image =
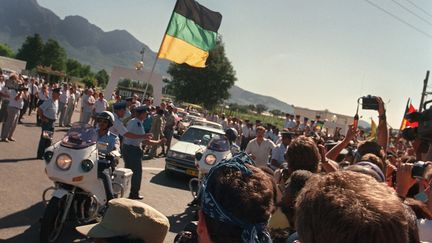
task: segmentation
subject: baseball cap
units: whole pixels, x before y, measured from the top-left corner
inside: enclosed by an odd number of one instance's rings
[[[138,201],[125,198],[117,198],[109,201],[107,210],[100,223],[76,227],[76,230],[82,234],[92,238],[107,238],[119,236],[127,236],[130,238],[136,238],[144,240],[146,242],[162,243],[164,240],[169,228],[169,222],[166,216],[150,206],[144,203]]]

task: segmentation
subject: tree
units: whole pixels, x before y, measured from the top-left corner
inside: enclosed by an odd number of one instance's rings
[[[15,56],[14,51],[6,44],[0,44],[0,56],[11,57],[11,58]]]
[[[96,73],[95,77],[97,81],[98,86],[105,88],[108,83],[109,79],[109,76],[105,69],[104,69],[100,70],[100,71]]]
[[[96,86],[97,82],[95,78],[90,76],[86,77],[85,77],[80,81],[83,82],[85,85],[85,87],[92,88],[94,88]]]
[[[77,77],[81,77],[81,62],[80,64],[77,60],[71,59],[67,59],[66,64],[66,71],[67,75]]]
[[[62,71],[66,70],[66,58],[67,60],[66,51],[59,44],[56,40],[50,39],[45,43],[45,45],[42,52],[42,64],[45,66],[51,66],[53,70]]]
[[[275,110],[268,111],[274,116],[282,116],[283,114],[283,112],[277,109],[273,109]]]
[[[256,106],[252,104],[248,105],[247,108],[251,111],[256,111]]]
[[[44,49],[44,44],[42,39],[39,34],[35,34],[34,36],[28,36],[24,42],[16,55],[16,58],[27,62],[27,69],[32,69],[36,67],[37,65],[41,64],[41,59],[42,53]]]
[[[172,91],[174,96],[179,100],[197,104],[201,104],[208,109],[211,109],[225,100],[229,98],[229,89],[233,86],[236,79],[234,69],[225,54],[224,46],[221,40],[219,39],[216,44],[215,48],[210,51],[206,64],[206,68],[197,68],[191,67],[185,64],[171,64],[167,72],[172,76],[172,80],[168,85],[168,89]]]
[[[260,114],[267,110],[268,108],[268,107],[262,104],[257,104],[256,107],[256,111],[259,115]]]

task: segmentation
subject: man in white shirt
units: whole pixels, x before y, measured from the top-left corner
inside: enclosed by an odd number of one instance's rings
[[[31,78],[30,81],[31,82],[29,85],[28,91],[29,97],[29,105],[28,114],[30,117],[32,110],[36,110],[36,102],[37,96],[39,89],[37,85],[35,84],[36,80],[35,78]]]
[[[248,144],[246,148],[245,152],[250,155],[252,159],[253,159],[258,167],[261,166],[266,166],[269,161],[269,157],[270,153],[276,146],[271,140],[264,138],[265,132],[265,128],[259,125],[256,129],[256,138],[251,140]]]
[[[98,96],[98,100],[95,102],[94,107],[94,111],[96,116],[100,113],[101,113],[107,109],[108,105],[108,103],[106,99],[104,99],[104,95],[101,91]]]
[[[8,92],[7,97],[8,95],[9,103],[7,109],[7,116],[6,120],[3,124],[1,135],[1,142],[16,141],[13,137],[14,132],[17,124],[20,112],[24,105],[24,101],[23,99],[24,95],[25,95],[23,91],[18,91],[15,89],[9,89]],[[14,81],[15,83],[17,82],[17,78],[15,75],[11,75],[10,79]]]
[[[90,121],[94,107],[95,102],[95,98],[93,96],[93,90],[88,88],[86,97],[83,97],[82,104],[83,107],[81,120],[80,122],[89,124]]]
[[[296,122],[293,115],[289,114],[286,114],[286,118],[284,126],[284,128],[290,130],[290,131],[294,129],[296,126]]]
[[[285,154],[289,145],[291,142],[293,134],[290,132],[286,131],[282,131],[281,133],[282,137],[282,142],[276,146],[276,148],[272,150],[271,165],[270,167],[275,170],[276,169],[280,168],[281,166],[285,161]]]
[[[64,124],[64,119],[67,107],[68,100],[70,96],[70,94],[67,83],[66,85],[65,83],[61,92],[59,99],[58,116],[60,113],[59,120],[59,125],[61,128]]]

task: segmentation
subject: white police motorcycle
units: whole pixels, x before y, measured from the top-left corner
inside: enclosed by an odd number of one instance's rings
[[[117,151],[106,153],[108,143],[97,143],[97,134],[94,128],[87,124],[79,123],[74,123],[64,138],[58,142],[46,149],[44,156],[46,163],[45,171],[48,177],[54,182],[54,187],[47,188],[43,193],[43,201],[48,202],[41,220],[40,238],[40,242],[56,242],[59,237],[66,222],[71,222],[81,224],[85,224],[94,221],[100,217],[103,213],[108,200],[112,195],[121,197],[128,194],[130,189],[130,180],[132,173],[129,169],[121,168],[115,169],[119,156]],[[52,191],[52,196],[48,201],[46,198],[48,191]],[[108,176],[103,179],[102,172],[108,171]],[[112,194],[107,188],[110,184],[113,187]]]
[[[226,130],[225,136],[216,136],[211,139],[206,148],[198,150],[195,154],[195,165],[198,169],[198,178],[192,178],[189,182],[189,188],[192,195],[194,199],[189,205],[195,204],[199,192],[201,188],[203,179],[208,173],[213,166],[223,161],[231,158],[235,153],[239,152],[239,147],[234,143],[238,135],[237,131],[232,128]]]

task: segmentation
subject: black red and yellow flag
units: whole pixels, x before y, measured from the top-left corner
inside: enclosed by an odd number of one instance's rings
[[[408,114],[417,111],[409,99],[407,103],[406,108],[405,110],[403,119],[401,124],[400,131],[404,130],[405,128],[409,127],[413,128],[418,127],[418,122],[410,122],[404,117]]]
[[[204,67],[210,50],[216,45],[217,36],[217,32],[221,24],[222,16],[220,13],[212,11],[193,0],[178,0],[176,5],[159,51],[158,57],[170,60],[176,63],[186,63],[191,66],[196,67]]]

